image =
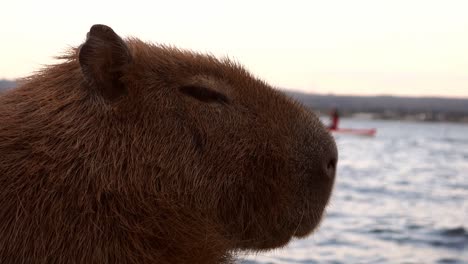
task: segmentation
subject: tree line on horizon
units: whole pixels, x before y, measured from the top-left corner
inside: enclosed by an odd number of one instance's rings
[[[16,82],[14,81],[4,79],[0,79],[0,90],[12,88],[16,87]]]
[[[362,96],[307,94],[299,92],[284,91],[290,96],[300,101],[314,111],[319,113],[326,114],[332,109],[337,108],[342,116],[351,116],[364,113],[370,114],[377,119],[405,119],[427,121],[441,121],[468,122],[468,98],[448,98],[426,97],[410,97],[388,96]]]

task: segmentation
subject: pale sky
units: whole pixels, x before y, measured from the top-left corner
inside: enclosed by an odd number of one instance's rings
[[[109,25],[121,36],[136,36],[146,41],[169,44],[202,52],[209,52],[218,56],[227,56],[240,62],[257,76],[278,87],[314,93],[369,95],[383,94],[392,95],[468,97],[468,0],[351,0],[257,1],[253,0],[219,1],[101,1],[95,0],[63,1],[44,1],[1,0],[0,5],[0,79],[24,77],[46,64],[55,63],[53,56],[59,55],[69,46],[76,46],[83,42],[91,25],[99,23]]]

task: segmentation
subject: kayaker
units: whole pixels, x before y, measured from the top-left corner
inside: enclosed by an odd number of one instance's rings
[[[330,114],[330,124],[329,128],[330,130],[334,130],[338,129],[339,117],[339,113],[337,109],[338,108],[333,108]]]

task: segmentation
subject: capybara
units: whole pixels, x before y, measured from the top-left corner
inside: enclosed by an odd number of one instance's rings
[[[313,231],[319,223],[331,193],[335,176],[337,149],[332,137],[317,117],[304,107],[250,74],[238,63],[167,46],[149,44],[134,38],[123,39],[107,26],[93,25],[84,43],[60,58],[60,63],[48,67],[23,80],[18,88],[4,92],[0,97],[0,263],[230,263],[238,252],[266,250],[285,245],[294,237],[304,237]]]

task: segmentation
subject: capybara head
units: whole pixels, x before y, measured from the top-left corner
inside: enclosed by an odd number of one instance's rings
[[[108,26],[96,25],[90,29],[84,44],[62,57],[62,63],[51,66],[24,80],[19,88],[5,92],[0,97],[0,253],[0,263],[207,263],[228,262],[230,253],[240,250],[263,250],[285,245],[291,238],[306,236],[317,227],[330,196],[335,176],[337,153],[335,142],[316,116],[304,107],[251,75],[237,63],[170,47],[150,44],[132,38],[123,40]]]

